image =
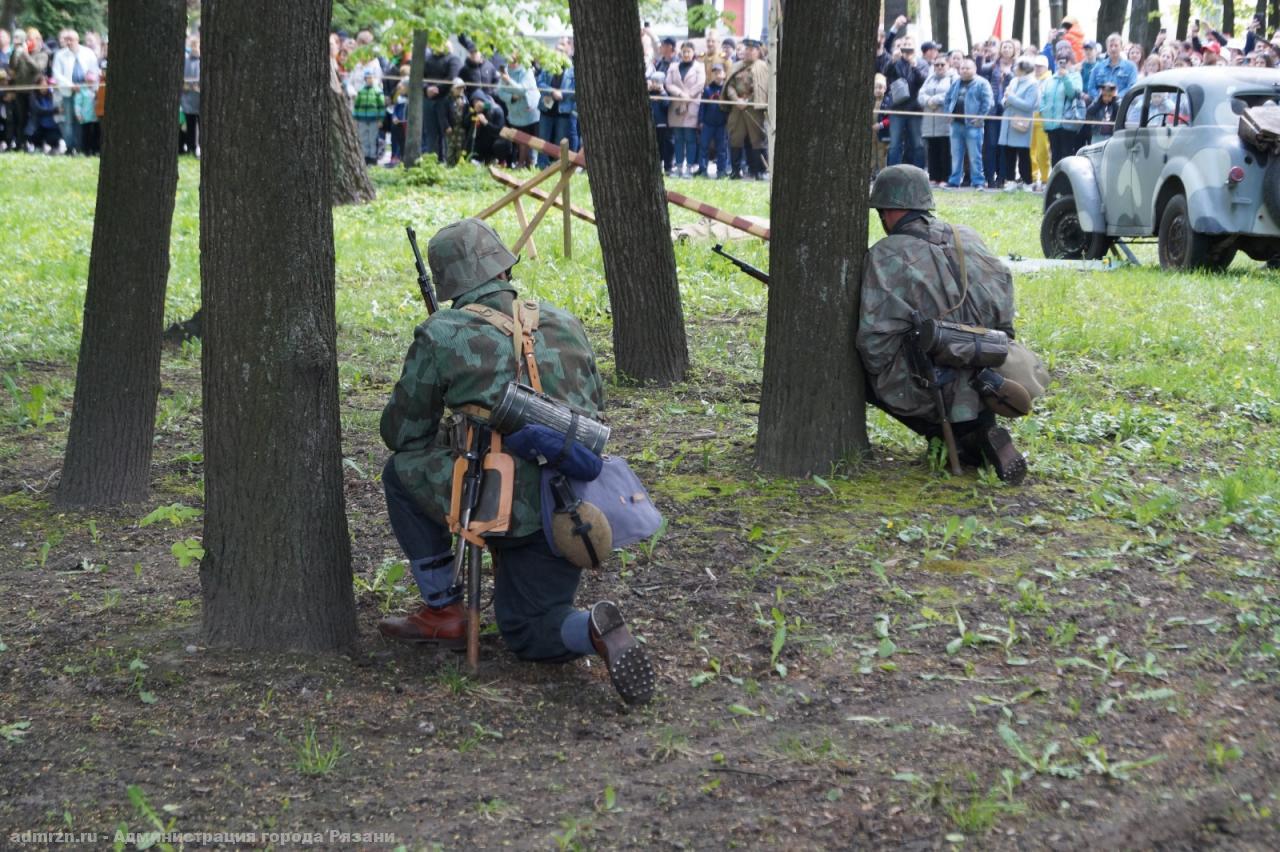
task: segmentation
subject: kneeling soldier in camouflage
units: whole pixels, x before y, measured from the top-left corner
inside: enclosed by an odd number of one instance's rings
[[[547,303],[518,300],[509,272],[517,261],[490,226],[469,218],[442,229],[428,244],[428,260],[441,301],[452,300],[452,308],[440,310],[418,326],[400,378],[382,415],[380,435],[394,453],[382,473],[391,526],[409,561],[424,602],[409,616],[382,619],[378,628],[389,639],[462,647],[468,621],[454,567],[453,540],[444,523],[457,524],[453,488],[455,450],[444,427],[462,420],[489,435],[484,425],[508,382],[519,380],[526,369],[549,396],[596,416],[603,406],[603,387],[585,331],[573,316]],[[595,653],[605,658],[613,684],[627,703],[647,703],[654,689],[653,668],[612,602],[603,601],[584,611],[573,608],[581,570],[551,551],[542,528],[539,466],[512,455],[514,482],[510,484],[509,527],[504,535],[483,539],[495,562],[494,612],[507,647],[522,660],[564,662]],[[520,340],[531,327],[533,365],[520,358]]]
[[[1014,446],[1009,431],[997,425],[996,413],[1016,417],[1029,413],[1034,380],[1016,373],[1005,378],[1014,358],[1035,360],[1027,349],[1014,345],[1012,276],[1007,268],[989,252],[975,230],[938,221],[931,213],[935,206],[926,172],[911,165],[897,165],[881,171],[872,188],[870,204],[878,213],[886,235],[870,249],[864,273],[857,344],[867,375],[867,399],[925,438],[947,438],[954,472],[959,472],[956,461],[973,466],[992,465],[1000,479],[1016,485],[1026,474],[1026,461]],[[963,344],[944,354],[937,344],[949,328]],[[920,342],[933,341],[934,357],[920,354]],[[1000,351],[992,357],[990,342]]]

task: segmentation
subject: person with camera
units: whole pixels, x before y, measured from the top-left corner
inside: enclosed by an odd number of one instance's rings
[[[547,395],[593,418],[604,408],[603,385],[589,341],[578,319],[549,303],[519,299],[511,272],[517,261],[490,225],[478,219],[465,219],[441,229],[428,243],[428,261],[440,301],[453,301],[417,327],[399,379],[381,416],[380,433],[392,454],[382,476],[391,527],[408,560],[423,601],[410,615],[383,618],[377,627],[392,640],[457,648],[465,644],[468,613],[463,607],[447,519],[458,517],[454,494],[455,447],[449,439],[450,424],[480,430],[491,449],[496,436],[486,426],[508,384],[518,380],[541,386]],[[604,658],[616,690],[629,705],[647,702],[654,691],[654,672],[643,648],[628,630],[616,605],[605,600],[584,611],[573,606],[582,570],[553,552],[544,533],[540,466],[511,454],[509,523],[506,533],[483,540],[495,559],[493,610],[506,646],[521,660],[558,664],[596,653]],[[527,328],[534,367],[515,354]],[[514,445],[514,432],[498,446]]]
[[[918,113],[922,110],[918,97],[931,69],[916,55],[914,39],[908,36],[901,36],[896,42],[891,61],[884,72],[891,106],[894,111],[909,113]],[[890,115],[890,147],[888,155],[889,165],[905,162],[920,166],[924,165],[922,126],[922,115]]]
[[[1045,83],[1042,89],[1040,108],[1049,142],[1052,168],[1064,157],[1075,153],[1085,109],[1082,97],[1083,88],[1079,73],[1075,68],[1074,54],[1068,44],[1060,42],[1056,51],[1056,70]]]
[[[1011,375],[1008,381],[987,367],[959,366],[933,358],[925,376],[912,348],[918,345],[914,334],[921,321],[964,323],[997,338],[1014,339],[1014,305],[1011,273],[972,229],[943,222],[933,217],[934,201],[926,173],[912,165],[900,164],[883,169],[873,185],[869,203],[876,211],[885,234],[869,251],[863,279],[856,343],[867,377],[866,399],[926,439],[953,437],[959,463],[971,466],[991,465],[1001,480],[1016,485],[1026,476],[1026,461],[1014,445],[1009,431],[997,423],[996,413],[1018,417],[1030,412],[1029,377]],[[1010,396],[1015,380],[1023,393],[1016,399]]]

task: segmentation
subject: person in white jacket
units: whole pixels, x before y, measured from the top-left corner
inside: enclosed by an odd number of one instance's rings
[[[665,90],[674,100],[670,101],[668,109],[668,124],[674,139],[674,156],[672,164],[672,174],[688,177],[699,161],[697,132],[699,115],[698,101],[706,84],[706,72],[703,63],[696,61],[696,51],[692,42],[686,40],[681,47],[679,60],[668,67],[665,80]]]
[[[950,173],[950,117],[942,112],[944,102],[955,76],[946,57],[940,54],[932,62],[929,75],[920,90],[918,97],[922,110],[926,113],[922,121],[922,137],[925,143],[927,168],[930,182],[937,186],[945,183]]]
[[[55,52],[52,61],[52,75],[54,79],[61,110],[58,120],[68,155],[81,149],[80,126],[76,121],[73,100],[76,93],[85,85],[96,91],[96,85],[86,83],[87,77],[91,72],[96,76],[98,69],[98,58],[91,50],[80,44],[78,33],[70,29],[64,29],[59,34],[60,49]]]

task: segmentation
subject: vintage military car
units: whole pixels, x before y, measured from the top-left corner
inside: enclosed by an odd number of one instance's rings
[[[1077,155],[1063,158],[1051,171],[1044,202],[1041,243],[1046,258],[1103,258],[1118,237],[1130,242],[1155,239],[1162,268],[1224,269],[1240,250],[1255,259],[1280,263],[1280,147],[1273,147],[1266,134],[1257,135],[1254,115],[1280,123],[1280,70],[1250,67],[1174,69],[1144,77],[1122,97],[1112,138],[1082,148]]]

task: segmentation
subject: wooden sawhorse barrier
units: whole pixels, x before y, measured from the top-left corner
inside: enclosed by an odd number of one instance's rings
[[[502,197],[477,214],[477,218],[486,219],[510,204],[514,207],[521,234],[512,248],[512,254],[518,254],[527,243],[531,258],[537,259],[537,250],[532,234],[553,206],[563,211],[564,257],[572,258],[572,219],[576,217],[594,225],[596,220],[591,212],[572,205],[570,198],[570,181],[575,167],[587,168],[583,153],[570,151],[566,139],[558,145],[507,126],[500,131],[501,136],[515,143],[526,145],[558,160],[524,182],[492,165],[489,170],[495,180],[510,188]],[[664,192],[668,203],[688,209],[714,220],[741,230],[766,241],[770,239],[771,230],[768,226],[729,213],[706,203],[669,189]],[[528,217],[523,202],[525,194],[542,202],[532,218]],[[556,175],[560,178],[550,193],[540,189],[540,185]]]

